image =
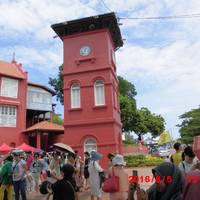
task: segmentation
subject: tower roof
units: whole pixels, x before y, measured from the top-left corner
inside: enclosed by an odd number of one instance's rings
[[[66,36],[77,34],[85,32],[94,31],[96,30],[108,28],[111,34],[115,48],[123,46],[123,42],[120,30],[116,16],[114,12],[110,13],[108,13],[106,14],[88,17],[75,20],[62,22],[63,23],[54,24],[51,26],[52,28],[63,41],[63,37]]]
[[[3,75],[12,77],[20,79],[26,79],[26,73],[23,71],[22,66],[21,64],[17,64],[16,62],[11,62],[11,63],[3,61],[0,60],[0,74]]]

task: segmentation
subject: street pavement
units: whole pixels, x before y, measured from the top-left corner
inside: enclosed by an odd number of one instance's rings
[[[152,167],[145,167],[141,168],[137,167],[138,168],[126,168],[126,170],[129,176],[133,175],[132,174],[132,171],[133,169],[138,171],[138,175],[139,177],[143,177],[143,181],[141,182],[140,183],[140,187],[144,189],[150,188],[149,187],[152,183],[152,181],[151,180],[148,184],[145,180],[144,182],[146,176],[148,176],[152,177],[152,171],[151,173]],[[27,200],[46,200],[46,195],[42,195],[35,193],[30,193],[28,194],[27,195]],[[81,192],[79,195],[79,199],[82,200],[90,200],[90,193],[88,192]],[[109,200],[109,195],[104,193],[102,199],[105,200]],[[140,180],[142,180],[141,178]]]

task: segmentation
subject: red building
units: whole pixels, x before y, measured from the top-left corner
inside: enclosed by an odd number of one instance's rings
[[[26,138],[21,133],[22,130],[25,130],[26,126],[26,106],[27,84],[27,73],[23,71],[21,65],[14,62],[12,63],[7,63],[0,60],[0,126],[1,140],[3,144],[3,142],[8,143],[14,146],[17,144],[21,144]]]
[[[27,82],[28,74],[22,68],[21,64],[17,64],[15,61],[10,63],[2,61],[0,61],[0,137],[0,144],[5,143],[13,147],[15,147],[25,142],[30,144],[36,147],[46,149],[56,141],[58,134],[62,134],[64,130],[62,126],[58,126],[52,123],[45,123],[46,127],[51,127],[48,129],[42,126],[45,124],[41,121],[51,121],[52,111],[52,96],[55,95],[55,92],[45,86],[29,82]],[[35,124],[37,124],[37,129],[33,129]]]
[[[120,31],[116,17],[114,13],[110,13],[102,15],[80,19],[52,25],[53,29],[63,41],[64,45],[64,69],[63,73],[64,77],[64,135],[62,135],[61,140],[80,152],[81,154],[86,151],[96,150],[105,155],[111,152],[121,152],[121,145],[122,141],[121,136],[121,129],[120,112],[118,96],[118,83],[116,71],[115,54],[116,50],[123,45]],[[106,156],[104,156],[103,162],[104,166],[106,162]]]

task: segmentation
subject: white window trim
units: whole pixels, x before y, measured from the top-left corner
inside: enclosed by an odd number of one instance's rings
[[[104,81],[102,80],[97,80],[96,82],[95,80],[94,87],[94,94],[95,102],[95,106],[101,106],[105,105],[105,92]],[[103,88],[102,99],[100,100],[104,100],[102,102],[98,103],[99,100],[97,98],[97,89],[98,87],[102,87]],[[97,85],[97,82],[101,82],[103,83],[98,83]]]
[[[91,153],[91,151],[97,151],[97,142],[94,138],[88,137],[90,138],[86,138],[84,142],[84,152],[89,151],[87,152]],[[93,146],[91,145],[95,145],[95,149],[94,149],[90,151],[87,150],[86,146]],[[91,144],[93,143],[89,144],[86,144],[88,140],[92,140],[96,143]]]
[[[70,93],[71,99],[71,108],[81,108],[81,97],[80,84],[76,83],[75,83],[71,85],[71,89]],[[78,98],[78,103],[77,102],[77,99],[74,98],[74,92],[75,90],[79,90],[78,96],[79,100]],[[77,104],[76,106],[76,102]]]
[[[18,98],[18,93],[19,81],[16,79],[9,78],[5,77],[2,77],[1,82],[1,88],[0,95],[4,97],[17,98]],[[12,88],[10,90],[10,88],[5,88],[4,82],[10,82],[8,81],[12,82],[10,83],[9,87],[10,87],[11,84],[11,86]],[[13,88],[14,85],[15,88]]]
[[[17,107],[14,106],[0,105],[0,119],[1,117],[3,121],[3,117],[6,122],[5,124],[1,123],[1,119],[0,122],[0,127],[16,127],[17,123]],[[9,124],[10,120],[14,120],[14,123],[10,123]],[[6,108],[7,112],[6,115],[3,110],[5,110]]]

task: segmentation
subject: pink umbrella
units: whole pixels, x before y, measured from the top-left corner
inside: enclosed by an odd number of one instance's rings
[[[11,147],[4,143],[0,146],[0,152],[3,153],[7,153],[11,151],[13,149]]]
[[[25,143],[23,143],[23,144],[15,148],[18,149],[22,150],[26,152],[34,151],[35,148]]]

